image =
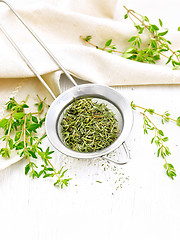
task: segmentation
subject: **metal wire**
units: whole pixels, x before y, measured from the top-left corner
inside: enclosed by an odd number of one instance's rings
[[[8,2],[1,0],[0,1],[1,2],[7,5],[10,9],[21,22],[26,28],[34,37],[44,49],[53,60],[56,64],[65,74],[70,81],[76,86],[77,84],[75,80],[72,77],[62,65],[54,55],[47,47],[43,42],[33,31],[25,22],[22,18],[17,12]],[[4,33],[7,38],[11,43],[16,50],[20,55],[27,65],[36,76],[42,83],[46,88],[50,94],[51,94],[54,99],[56,98],[54,94],[43,79],[32,65],[30,62],[20,49],[7,32],[1,25],[0,27],[1,31]]]
[[[20,55],[23,59],[27,65],[36,76],[42,83],[54,99],[56,98],[56,97],[52,91],[43,79],[32,65],[23,53],[16,44],[6,31],[0,24],[0,28],[1,30],[10,42],[12,45]]]

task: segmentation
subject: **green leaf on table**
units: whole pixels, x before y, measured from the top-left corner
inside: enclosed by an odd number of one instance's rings
[[[161,19],[159,19],[159,23],[162,28],[163,24],[163,23]]]
[[[9,144],[9,148],[12,150],[14,148],[13,139],[10,138],[8,142]]]
[[[22,112],[18,112],[14,114],[14,119],[18,120],[23,118],[26,114]]]
[[[168,137],[164,137],[162,140],[165,142],[168,141]]]
[[[167,34],[168,32],[168,30],[166,30],[166,31],[158,33],[158,36],[163,36]]]
[[[154,109],[153,109],[147,109],[148,113],[149,112],[152,116],[155,111]]]
[[[38,110],[40,113],[43,108],[43,102],[41,102],[38,106]]]
[[[168,59],[169,60],[165,63],[168,64],[170,62],[173,56],[172,54]]]
[[[142,16],[141,19],[142,17],[142,21],[150,22],[149,21],[149,20],[147,16]]]
[[[111,45],[112,41],[112,39],[109,40],[105,43],[105,47],[107,47]]]
[[[0,128],[4,128],[7,124],[8,123],[8,119],[5,119],[5,118],[1,120],[0,123]]]
[[[92,36],[87,36],[83,39],[88,42],[92,39]]]
[[[160,130],[158,131],[161,136],[164,136],[164,134],[162,130]]]
[[[30,164],[27,164],[25,167],[25,174],[27,175],[30,170]]]
[[[33,123],[35,124],[31,124],[26,128],[30,131],[35,131],[38,127],[39,129],[39,124]]]
[[[28,105],[24,103],[22,106],[22,108],[29,108],[29,106]]]
[[[16,146],[15,145],[16,150],[20,150],[24,148],[24,141],[19,142]]]
[[[149,25],[151,26],[153,30],[158,31],[159,29],[156,25],[152,24],[153,25]]]
[[[14,140],[17,141],[19,140],[22,134],[21,130],[20,132],[19,130],[17,133],[16,131],[15,138]]]
[[[177,125],[180,126],[180,117],[178,117],[176,121]]]
[[[132,41],[136,40],[137,37],[136,36],[132,36],[128,41],[128,42],[132,42]]]
[[[28,152],[30,155],[32,157],[36,159],[37,159],[37,157],[35,153],[36,152],[31,151],[33,150],[28,150]]]
[[[33,116],[32,115],[32,120],[33,122],[38,123],[38,121],[37,117]]]
[[[124,17],[124,19],[127,19],[128,18],[128,14],[125,14]]]
[[[0,155],[2,155],[2,157],[6,158],[10,158],[10,156],[11,150],[7,148],[1,148],[0,151]]]

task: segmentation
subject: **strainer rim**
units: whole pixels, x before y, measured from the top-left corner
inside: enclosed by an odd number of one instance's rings
[[[133,114],[132,109],[128,101],[118,92],[112,88],[104,85],[94,84],[83,84],[81,85],[75,86],[67,90],[57,97],[51,105],[47,113],[45,123],[46,133],[51,144],[59,151],[66,155],[70,156],[70,157],[86,159],[91,158],[95,158],[103,156],[108,154],[113,151],[117,148],[125,141],[129,134],[132,128],[133,122]],[[57,129],[57,124],[59,117],[59,115],[63,110],[74,98],[85,97],[89,97],[87,96],[98,97],[104,99],[115,105],[121,113],[123,120],[123,127],[121,132],[117,139],[109,146],[101,150],[93,152],[85,153],[74,151],[66,146],[61,141]]]

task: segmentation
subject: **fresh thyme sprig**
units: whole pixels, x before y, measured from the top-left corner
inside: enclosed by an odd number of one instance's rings
[[[167,111],[166,111],[162,114],[160,114],[154,111],[156,110],[149,108],[145,108],[141,106],[134,104],[133,100],[131,103],[131,106],[134,111],[135,110],[138,108],[144,111],[144,112],[148,112],[149,114],[153,115],[153,114],[158,116],[162,118],[161,120],[163,124],[166,122],[167,122],[171,121],[176,123],[178,127],[179,125],[180,127],[180,116],[178,117],[176,118],[178,119],[174,119],[170,117],[170,113]]]
[[[133,23],[137,31],[137,35],[131,36],[128,41],[131,45],[124,51],[119,51],[114,43],[112,45],[112,39],[108,39],[105,43],[103,47],[98,46],[91,42],[92,36],[88,36],[84,37],[80,36],[81,39],[89,44],[94,47],[101,50],[111,53],[119,53],[124,58],[140,62],[144,62],[154,64],[162,57],[167,58],[166,64],[172,63],[173,69],[179,69],[180,63],[180,50],[173,50],[171,47],[172,43],[167,39],[164,36],[168,33],[168,29],[163,27],[163,23],[161,19],[159,19],[159,26],[152,24],[147,16],[144,16],[138,13],[133,10],[129,9],[124,6],[127,12],[124,17],[125,19],[129,18]],[[142,37],[143,35],[148,36],[148,42],[143,42]]]
[[[157,152],[157,157],[162,157],[166,163],[163,165],[166,170],[166,174],[171,178],[172,178],[173,180],[176,175],[176,171],[171,163],[168,163],[166,158],[171,154],[170,150],[169,149],[164,143],[168,141],[168,137],[165,137],[163,131],[157,127],[147,115],[146,113],[148,113],[151,115],[155,114],[156,115],[161,117],[162,119],[162,123],[171,121],[176,122],[177,125],[180,126],[180,117],[178,117],[176,121],[175,119],[169,117],[170,115],[168,111],[167,111],[162,115],[158,113],[156,113],[154,109],[148,108],[148,109],[137,105],[133,103],[133,101],[132,100],[131,105],[132,109],[135,110],[138,108],[145,111],[141,112],[140,112],[143,116],[143,120],[144,120],[143,124],[144,134],[148,134],[148,131],[154,131],[154,136],[151,140],[151,144],[154,143],[155,143],[158,149]]]
[[[145,135],[146,134],[148,134],[148,130],[154,130],[155,136],[152,138],[151,143],[153,143],[154,142],[158,148],[157,153],[157,157],[161,157],[160,156],[164,159],[165,163],[164,165],[163,165],[166,170],[166,174],[171,178],[172,178],[173,180],[176,175],[176,170],[175,170],[173,165],[172,164],[167,162],[166,157],[170,155],[171,153],[168,147],[164,145],[164,142],[168,141],[168,137],[164,137],[164,134],[162,130],[158,129],[156,125],[149,119],[145,113],[141,113],[143,116],[144,122],[143,126]]]
[[[98,46],[94,44],[91,42],[92,36],[89,35],[89,36],[84,37],[80,36],[81,39],[86,42],[90,45],[96,48],[97,49],[108,52],[109,53],[114,53],[112,52],[117,53],[123,54],[123,52],[117,50],[116,46],[114,45],[116,44],[112,44],[112,39],[107,40],[104,45],[103,47]]]
[[[43,176],[43,178],[52,177],[56,177],[57,181],[53,184],[60,186],[62,189],[64,185],[67,186],[70,179],[71,178],[65,179],[64,175],[67,170],[63,170],[63,167],[57,172],[50,161],[52,152],[54,151],[50,151],[49,147],[44,151],[41,147],[42,140],[47,136],[45,135],[39,138],[37,135],[38,130],[41,128],[45,120],[45,117],[41,115],[48,106],[45,101],[46,99],[41,100],[39,96],[37,96],[38,100],[38,103],[34,104],[38,107],[36,112],[26,112],[29,107],[27,104],[28,96],[25,101],[21,101],[19,104],[13,97],[6,103],[6,109],[9,113],[0,121],[0,126],[4,131],[4,135],[0,138],[4,143],[4,147],[0,149],[0,155],[5,158],[10,158],[12,151],[16,151],[20,156],[28,160],[28,163],[25,167],[25,174],[29,174],[29,176],[33,178]],[[38,167],[35,161],[38,157],[38,156],[42,159],[43,163],[41,166],[41,169],[38,173]]]
[[[180,65],[180,50],[178,50],[174,51],[170,46],[172,43],[164,37],[168,32],[168,29],[164,28],[163,27],[163,23],[161,19],[159,19],[159,26],[156,25],[151,23],[150,22],[147,16],[144,16],[134,11],[135,10],[128,9],[124,6],[127,12],[124,17],[126,19],[128,18],[133,22],[134,26],[137,30],[137,35],[131,37],[131,38],[127,41],[132,43],[130,47],[124,52],[123,57],[137,61],[143,62],[154,63],[158,60],[160,59],[160,55],[168,59],[166,63],[167,65],[170,61],[175,69],[179,69],[178,68]],[[143,33],[148,34],[149,37],[148,46],[144,48],[142,48],[142,37],[141,37]],[[164,54],[166,53],[170,53],[170,56]]]

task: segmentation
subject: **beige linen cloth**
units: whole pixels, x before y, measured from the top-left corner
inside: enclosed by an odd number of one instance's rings
[[[175,50],[180,48],[180,32],[177,31],[178,25],[177,17],[179,16],[178,12],[180,5],[178,1],[174,0],[165,4],[163,0],[148,2],[140,0],[135,1],[131,0],[124,1],[112,0],[46,0],[42,1],[28,0],[24,1],[20,0],[9,0],[8,2],[16,9],[21,16],[43,41],[59,60],[66,69],[73,75],[81,79],[89,81],[93,83],[103,84],[111,86],[120,85],[177,84],[180,83],[180,71],[173,71],[170,66],[164,66],[164,59],[155,65],[151,65],[132,61],[123,58],[117,54],[112,54],[98,50],[90,46],[81,40],[80,36],[84,37],[88,35],[92,35],[92,40],[96,45],[103,46],[107,40],[112,39],[118,50],[123,51],[129,46],[128,40],[135,32],[134,28],[130,20],[124,20],[124,15],[126,12],[123,5],[135,10],[147,16],[157,24],[157,19],[161,18],[166,26],[171,29],[168,34],[168,39],[172,41]],[[53,100],[44,87],[29,69],[21,58],[8,41],[0,30],[0,114],[1,119],[5,113],[3,105],[10,97],[14,97],[18,100],[22,100],[26,98],[27,94],[31,95],[29,102],[30,106],[38,94],[42,97],[47,96],[49,104]],[[0,23],[8,32],[23,51],[37,71],[42,75],[57,96],[59,93],[58,83],[61,72],[56,65],[22,25],[14,15],[3,2],[0,2]],[[8,160],[0,159],[0,170],[19,160],[19,156],[14,155]]]

